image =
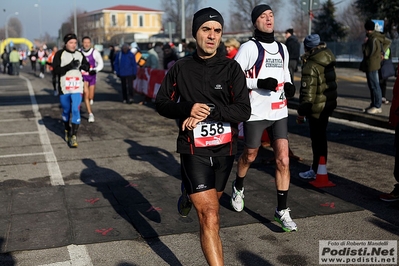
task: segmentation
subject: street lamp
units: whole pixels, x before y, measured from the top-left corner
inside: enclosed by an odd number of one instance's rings
[[[14,12],[16,13],[10,14],[6,17],[5,30],[5,38],[7,41],[8,37],[8,20],[11,16],[20,14],[18,12]],[[7,52],[8,50],[8,44],[7,46]]]

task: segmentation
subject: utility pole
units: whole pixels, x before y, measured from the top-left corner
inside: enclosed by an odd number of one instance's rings
[[[185,35],[185,1],[183,0],[181,0],[181,6],[182,4],[181,11],[182,16],[181,21],[181,38],[182,40],[186,38]]]
[[[313,0],[309,0],[309,22],[308,33],[310,36],[311,32],[312,22],[313,17],[313,13],[312,9],[313,5]]]
[[[76,35],[77,36],[78,36],[77,27],[77,21],[76,6],[76,0],[74,0],[74,31]]]
[[[319,8],[320,0],[302,0],[301,3],[301,8],[305,14],[308,14],[308,34],[310,35],[312,32],[312,20],[314,17],[313,9],[314,10],[318,10]]]

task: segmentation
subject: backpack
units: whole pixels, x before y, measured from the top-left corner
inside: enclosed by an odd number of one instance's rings
[[[4,52],[1,57],[3,61],[4,60],[6,62],[10,61],[9,60],[9,54],[6,52]]]
[[[255,67],[255,77],[257,77],[262,66],[262,64],[264,57],[264,52],[265,50],[259,41],[253,38],[249,39],[254,42],[257,46],[258,50],[258,57],[253,67]],[[277,41],[276,42],[278,45],[279,52],[282,57],[284,64],[284,61],[285,57],[283,48],[281,43]]]

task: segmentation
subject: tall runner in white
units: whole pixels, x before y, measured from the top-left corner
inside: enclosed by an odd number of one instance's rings
[[[232,185],[232,193],[231,204],[236,211],[242,211],[244,207],[244,179],[251,164],[256,159],[261,142],[261,137],[266,128],[276,157],[276,170],[275,174],[277,194],[277,207],[275,211],[275,220],[279,222],[285,231],[297,231],[297,226],[291,219],[287,205],[287,196],[290,182],[288,137],[287,122],[288,113],[287,108],[287,97],[293,97],[295,93],[295,88],[291,80],[288,64],[289,56],[286,46],[276,41],[274,37],[274,15],[270,6],[263,4],[255,7],[252,11],[251,18],[255,28],[254,38],[248,41],[241,46],[235,58],[246,75],[246,79],[252,111],[250,119],[244,123],[245,148],[238,161],[236,178]]]

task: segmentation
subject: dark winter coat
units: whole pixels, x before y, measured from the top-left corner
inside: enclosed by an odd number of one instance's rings
[[[296,36],[295,35],[291,35],[286,41],[285,44],[287,48],[289,55],[289,60],[299,60],[300,56],[300,44]]]
[[[306,52],[302,57],[302,65],[303,63],[298,112],[299,116],[311,116],[316,118],[320,118],[320,113],[323,112],[330,115],[337,106],[337,88],[335,68],[336,60],[331,50],[327,48],[325,43],[320,43],[320,45]]]
[[[392,41],[387,38],[380,32],[373,31],[367,34],[367,40],[362,46],[363,56],[363,60],[360,70],[367,72],[376,71],[381,68],[381,63],[384,53],[389,47]]]

